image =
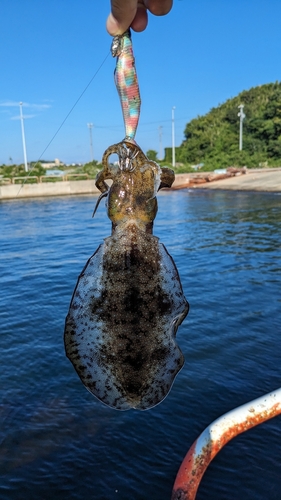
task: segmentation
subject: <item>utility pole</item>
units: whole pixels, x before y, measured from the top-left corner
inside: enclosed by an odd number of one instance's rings
[[[239,149],[241,152],[243,145],[243,121],[246,115],[245,115],[243,111],[244,105],[243,106],[242,104],[237,107],[241,110],[240,111],[238,114],[238,117],[240,117],[240,124],[239,141]]]
[[[25,171],[26,173],[28,170],[27,160],[26,147],[25,138],[24,125],[24,121],[23,117],[22,108],[23,103],[21,101],[19,104],[20,108],[20,112],[21,128],[22,133],[23,151],[24,155]]]
[[[163,156],[162,139],[162,128],[164,127],[160,126],[159,127],[159,160],[163,160]]]
[[[172,109],[172,166],[175,167],[175,125],[174,114],[175,106],[173,106]]]
[[[88,129],[89,127],[90,141],[90,148],[91,156],[91,160],[92,162],[94,158],[93,157],[93,150],[92,133],[93,123],[87,123]]]

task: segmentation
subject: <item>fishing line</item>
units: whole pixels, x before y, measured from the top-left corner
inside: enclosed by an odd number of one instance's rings
[[[111,52],[109,51],[106,56],[102,62],[89,82],[79,96],[67,114],[54,134],[41,154],[34,165],[31,168],[26,178],[22,183],[16,197],[18,196],[22,188],[26,182],[33,169],[36,167],[43,155],[49,147],[61,129],[72,112],[95,78],[106,61],[108,57]]]

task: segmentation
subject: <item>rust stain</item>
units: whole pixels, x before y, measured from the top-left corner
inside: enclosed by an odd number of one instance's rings
[[[218,440],[211,439],[206,446],[202,448],[201,453],[196,454],[196,450],[200,437],[194,442],[184,459],[177,474],[172,493],[172,500],[195,500],[197,491],[203,476],[209,464],[226,443],[238,435],[276,416],[281,414],[281,407],[280,403],[274,403],[271,407],[260,410],[250,407],[248,411],[249,415],[245,418],[243,422],[231,425],[221,434]],[[227,424],[220,422],[221,426]],[[217,422],[215,425],[219,425]]]
[[[281,413],[281,407],[279,403],[276,403],[270,408],[260,412],[254,412],[252,408],[249,415],[243,422],[235,424],[231,426],[223,433],[218,441],[212,441],[212,460],[216,455],[221,449],[226,444],[232,439],[238,435],[268,420],[276,416]]]
[[[197,439],[193,444],[183,461],[176,478],[173,489],[171,500],[193,500],[196,496],[197,491],[202,478],[208,466],[212,459],[211,456],[211,443],[205,446],[200,454],[196,456],[196,448],[198,441]]]

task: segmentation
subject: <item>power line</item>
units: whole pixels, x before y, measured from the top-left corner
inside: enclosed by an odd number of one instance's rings
[[[89,87],[94,79],[97,75],[109,56],[110,52],[108,52],[106,56],[102,62],[99,66],[91,79],[74,103],[65,117],[56,131],[39,157],[36,162],[29,171],[29,173],[25,180],[21,185],[17,195],[18,196],[22,188],[31,172],[36,166],[57,135],[70,115]]]

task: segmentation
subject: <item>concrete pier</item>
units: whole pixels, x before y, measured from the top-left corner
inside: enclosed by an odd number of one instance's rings
[[[180,189],[189,187],[193,189],[212,189],[235,190],[258,191],[281,192],[281,169],[248,170],[246,175],[241,175],[221,180],[209,182],[201,183],[197,185],[193,185],[194,174],[177,174],[172,189]],[[0,201],[4,200],[24,198],[59,196],[100,194],[99,190],[96,188],[94,179],[90,180],[60,181],[29,184],[12,184],[0,186]]]
[[[20,184],[12,184],[0,186],[0,200],[5,200],[9,199],[22,198],[45,197],[52,196],[77,195],[86,194],[96,194],[100,193],[95,185],[95,179],[91,180],[65,181],[48,182],[29,184],[30,183]]]
[[[96,188],[94,179],[89,180],[62,181],[38,183],[30,184],[32,183],[18,184],[0,185],[0,200],[5,200],[12,199],[55,196],[73,195],[92,194],[100,194],[100,191]],[[189,174],[178,174],[173,186],[182,185],[188,185],[189,179]],[[108,180],[108,184],[112,183]]]
[[[205,183],[197,187],[205,189],[235,190],[240,191],[252,191],[275,192],[281,192],[281,169],[273,168],[264,170],[256,169],[248,170],[246,175],[237,176],[222,180]]]

